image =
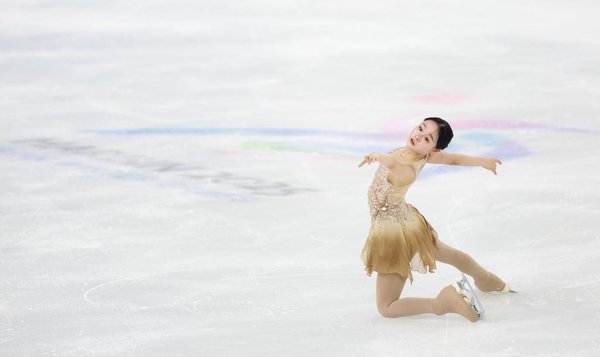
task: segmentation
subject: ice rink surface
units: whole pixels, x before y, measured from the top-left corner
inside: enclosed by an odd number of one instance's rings
[[[443,356],[597,356],[600,352],[600,241],[599,232],[600,66],[600,3],[593,1],[257,1],[30,1],[0,1],[0,356]],[[375,166],[356,168],[363,154],[402,147],[409,130],[426,116],[442,116],[454,126],[455,136],[447,151],[503,159],[498,177],[480,168],[427,165],[406,197],[430,220],[443,241],[465,251],[510,283],[521,294],[506,296],[479,293],[488,315],[475,325],[455,315],[384,319],[375,310],[375,277],[367,277],[359,258],[370,224],[366,195]],[[414,283],[405,287],[403,296],[434,297],[441,288],[461,277],[455,268],[441,264],[433,275],[416,274]]]

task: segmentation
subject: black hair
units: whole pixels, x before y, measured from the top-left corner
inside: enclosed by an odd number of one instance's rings
[[[429,120],[433,121],[437,123],[439,127],[439,131],[438,140],[436,144],[436,148],[441,150],[445,149],[453,138],[453,132],[450,124],[446,121],[438,117],[429,117],[423,120]]]

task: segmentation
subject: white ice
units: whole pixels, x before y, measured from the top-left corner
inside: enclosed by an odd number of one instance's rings
[[[0,1],[0,357],[27,356],[591,356],[600,354],[600,231],[599,148],[600,3],[593,1],[301,1],[279,0],[219,1]],[[359,256],[370,225],[366,194],[375,166],[356,168],[363,154],[402,147],[407,130],[426,116],[441,116],[454,125],[456,136],[447,151],[497,156],[504,161],[497,177],[481,168],[427,166],[406,197],[429,219],[443,241],[465,251],[509,282],[519,295],[479,294],[488,315],[475,325],[456,315],[427,315],[394,319],[379,317],[375,303],[375,277],[366,277]],[[455,268],[440,264],[435,274],[419,275],[402,295],[430,297],[461,276]]]

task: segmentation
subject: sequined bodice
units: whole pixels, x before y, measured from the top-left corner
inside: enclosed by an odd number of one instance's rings
[[[405,199],[405,195],[412,183],[402,186],[394,186],[388,181],[388,177],[390,170],[387,166],[381,164],[376,171],[372,182],[368,191],[368,202],[370,209],[372,223],[373,221],[384,219],[405,220],[408,211],[408,207]],[[414,165],[418,176],[425,163],[427,158],[423,159]]]

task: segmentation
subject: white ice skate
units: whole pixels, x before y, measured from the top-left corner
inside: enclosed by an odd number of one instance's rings
[[[480,320],[484,317],[485,311],[474,290],[464,274],[462,274],[462,279],[452,284],[457,293],[461,295],[465,301],[469,304],[470,308],[478,315]]]

